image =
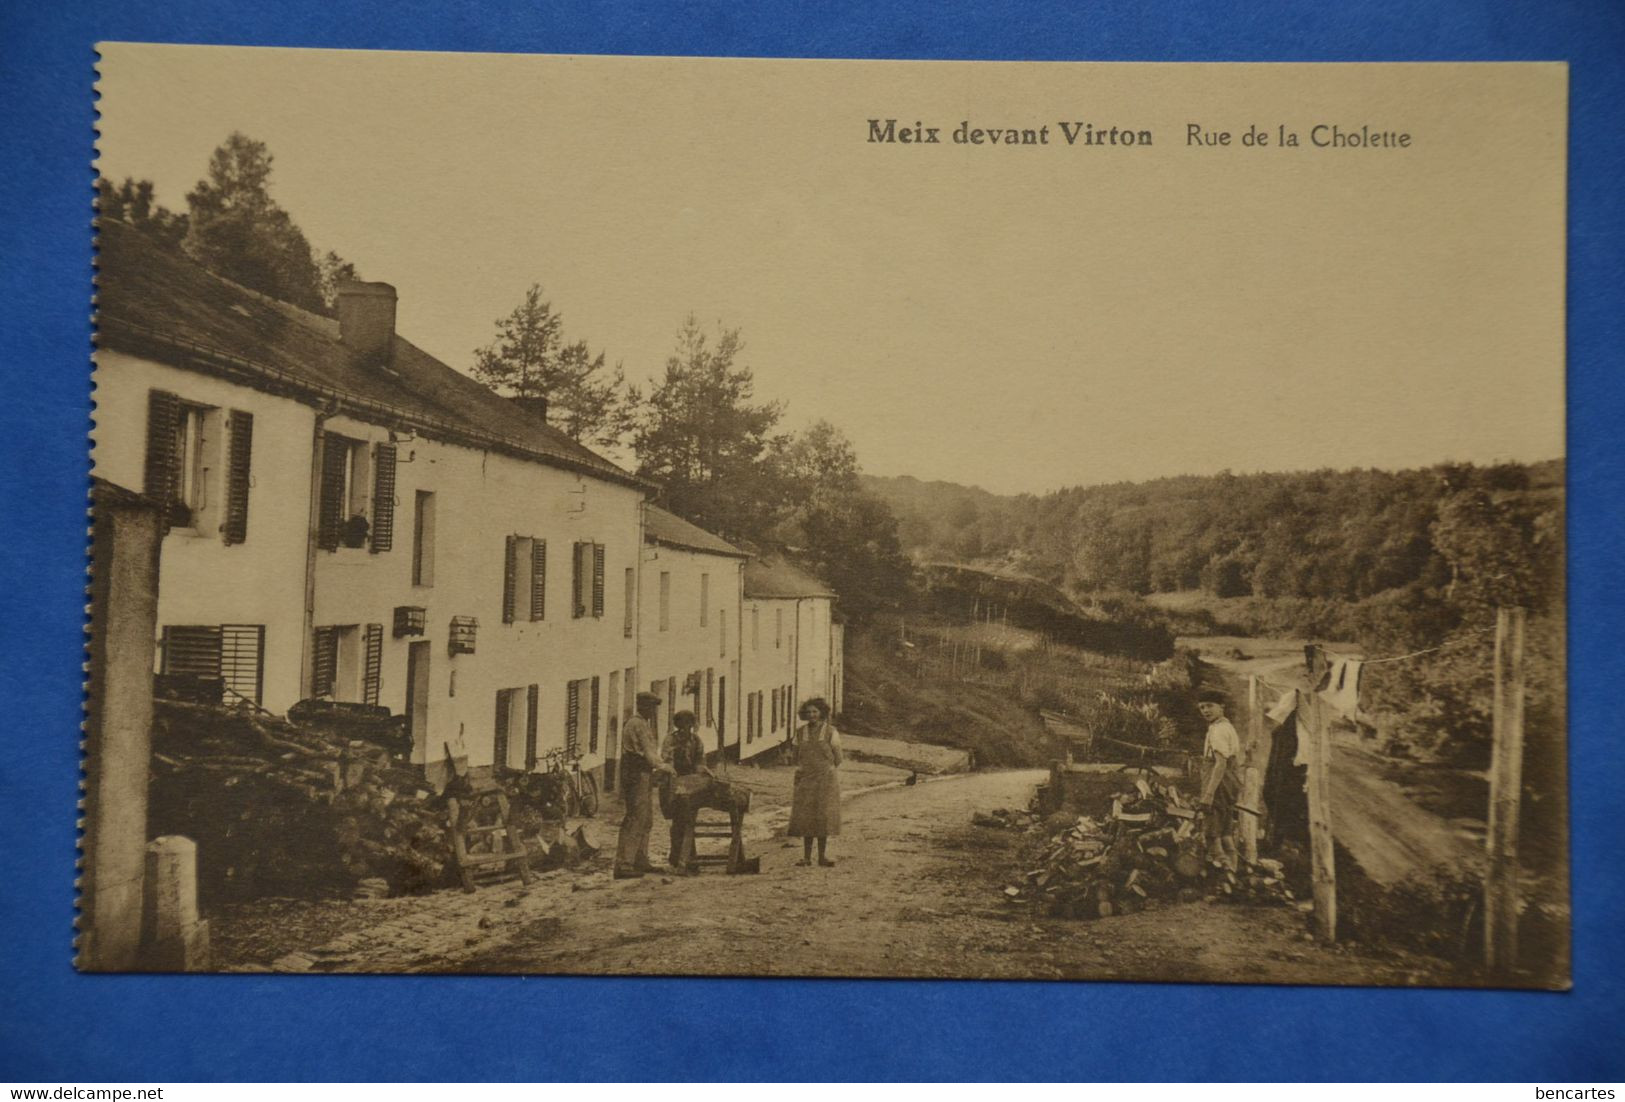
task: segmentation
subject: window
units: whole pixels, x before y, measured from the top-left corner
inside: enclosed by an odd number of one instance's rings
[[[363,650],[363,639],[359,625],[319,626],[313,630],[312,649],[311,696],[326,697],[336,701],[357,701],[364,691],[363,672],[369,657]],[[375,625],[368,625],[369,636]],[[381,626],[378,626],[381,646]]]
[[[512,623],[520,619],[539,621],[545,619],[546,603],[546,541],[529,537],[509,535],[505,543],[503,610],[503,623]]]
[[[364,442],[328,432],[323,440],[318,518],[318,546],[326,550],[335,550],[340,547],[359,548],[368,544],[369,524],[366,515],[367,446]]]
[[[710,586],[710,573],[701,573],[700,578],[699,626],[703,627],[708,626],[708,613]]]
[[[775,649],[782,649],[783,639],[783,609],[778,607],[775,611]]]
[[[413,525],[412,582],[413,586],[430,587],[434,585],[435,533],[435,495],[432,491],[416,491],[414,508]]]
[[[668,631],[670,623],[671,585],[671,575],[669,571],[661,571],[659,581],[659,631]]]
[[[607,696],[607,737],[606,754],[612,757],[618,753],[619,744],[618,739],[620,721],[621,679],[622,675],[620,671],[613,671],[608,675]]]
[[[205,532],[218,524],[230,544],[246,539],[252,416],[234,411],[229,422],[235,432],[229,456],[231,471],[224,496],[213,484],[222,465],[222,442],[227,422],[217,408],[185,402],[173,393],[151,389],[148,398],[148,418],[144,476],[144,492],[163,505],[165,524]]]
[[[632,638],[634,633],[634,619],[636,604],[636,583],[635,572],[633,568],[626,568],[624,574],[624,596],[623,635],[627,638]]]
[[[510,769],[510,735],[519,725],[517,712],[526,690],[518,688],[497,690],[493,733],[492,754],[493,769]]]
[[[602,618],[604,614],[605,588],[605,545],[583,541],[575,543],[573,556],[572,613],[573,618]]]
[[[751,610],[751,647],[753,652],[759,651],[760,641],[760,610],[759,606],[753,606]]]
[[[165,675],[220,681],[222,701],[230,705],[244,701],[259,705],[263,690],[263,662],[265,629],[263,625],[227,624],[223,625],[164,626],[161,640],[161,672]]]

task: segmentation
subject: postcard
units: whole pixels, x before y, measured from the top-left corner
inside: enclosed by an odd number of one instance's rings
[[[1564,624],[1564,313],[1567,68],[1560,64],[1132,64],[837,61],[428,54],[102,43],[99,72],[93,550],[78,964],[85,971],[617,974],[1059,979],[1338,985],[1568,987],[1570,971]]]

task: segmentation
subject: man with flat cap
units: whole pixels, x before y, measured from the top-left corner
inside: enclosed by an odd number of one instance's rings
[[[1238,867],[1238,853],[1235,838],[1237,827],[1237,806],[1241,790],[1241,752],[1239,736],[1225,714],[1226,697],[1220,691],[1206,690],[1198,695],[1198,710],[1209,724],[1204,743],[1205,778],[1199,803],[1206,809],[1204,824],[1209,859],[1233,872]]]
[[[637,715],[627,721],[621,732],[621,773],[625,803],[625,812],[620,828],[613,876],[617,879],[637,878],[652,870],[648,849],[653,818],[652,801],[652,780],[654,775],[668,768],[661,758],[654,728],[661,698],[652,693],[640,691],[636,698]]]

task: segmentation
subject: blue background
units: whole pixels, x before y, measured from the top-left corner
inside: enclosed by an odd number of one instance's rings
[[[1625,6],[1617,2],[1332,2],[1009,4],[917,1],[738,6],[704,3],[585,5],[347,0],[30,4],[9,0],[0,14],[0,189],[5,213],[0,271],[6,399],[1,405],[0,631],[4,637],[0,743],[0,1080],[736,1078],[1369,1078],[1575,1081],[1625,1078],[1625,920],[1620,803],[1625,771],[1614,686],[1624,681],[1620,651],[1621,373]],[[80,977],[71,970],[73,803],[76,798],[88,399],[93,43],[101,39],[359,48],[770,56],[1090,60],[1570,60],[1572,67],[1569,291],[1575,992],[1564,994],[1024,983],[252,977]]]

